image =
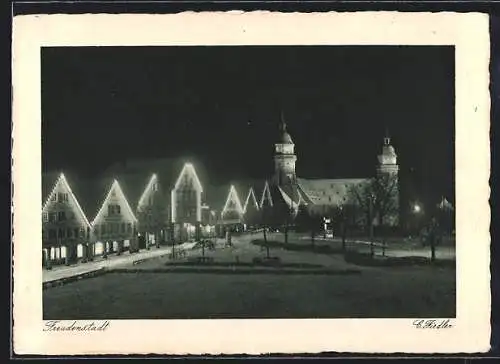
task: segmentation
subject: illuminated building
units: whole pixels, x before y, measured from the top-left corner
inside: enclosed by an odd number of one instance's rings
[[[112,183],[110,188],[96,215],[91,224],[94,238],[92,255],[106,255],[110,253],[116,253],[121,254],[124,249],[132,250],[136,250],[135,241],[138,221],[135,214],[125,196],[119,182],[115,179]]]
[[[47,184],[43,185],[45,203],[42,208],[42,241],[43,261],[44,265],[52,263],[59,264],[66,263],[70,263],[82,258],[91,240],[91,225],[81,207],[64,174],[62,174],[46,176],[45,181],[53,181],[53,185]]]
[[[77,190],[74,194],[64,174],[60,174],[55,182],[47,173],[43,178],[44,191],[43,220],[43,241],[44,261],[67,262],[90,259],[94,256],[140,250],[167,243],[198,239],[213,233],[214,229],[220,234],[229,229],[239,231],[248,227],[283,223],[283,217],[295,217],[300,206],[306,206],[309,212],[325,216],[329,209],[347,204],[350,189],[367,182],[370,178],[314,179],[298,177],[295,169],[297,157],[293,140],[282,117],[277,140],[274,146],[274,175],[266,179],[247,181],[230,181],[226,184],[215,186],[207,182],[208,173],[203,165],[191,160],[169,159],[134,160],[112,166],[104,173],[104,177],[91,180],[71,179]],[[380,175],[395,176],[397,181],[398,169],[397,156],[389,138],[385,137],[376,172]],[[397,224],[397,215],[388,220],[390,224]],[[95,217],[90,223],[85,215],[94,213]]]

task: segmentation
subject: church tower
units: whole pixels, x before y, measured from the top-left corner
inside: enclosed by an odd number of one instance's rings
[[[391,139],[386,132],[382,149],[382,153],[378,157],[378,161],[379,163],[377,169],[377,173],[388,174],[393,175],[397,177],[399,169],[397,162],[397,155],[394,148],[391,144]]]
[[[386,130],[381,154],[378,155],[377,175],[386,193],[387,198],[391,199],[394,203],[385,203],[386,206],[392,206],[391,211],[387,211],[384,217],[384,223],[394,226],[399,224],[400,207],[399,186],[399,176],[398,178],[399,166],[397,163],[397,155],[394,148],[391,144],[391,140]]]
[[[287,127],[282,113],[281,118],[279,138],[275,144],[274,164],[275,166],[275,171],[274,180],[275,184],[279,185],[294,184],[296,181],[295,165],[297,158],[294,152],[294,144],[289,133],[287,131]]]

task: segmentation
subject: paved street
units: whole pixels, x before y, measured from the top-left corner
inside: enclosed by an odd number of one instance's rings
[[[126,265],[131,264],[135,261],[167,255],[171,252],[171,247],[166,247],[164,246],[159,248],[153,247],[149,250],[143,250],[138,253],[130,254],[127,252],[119,256],[113,255],[108,256],[108,259],[103,259],[99,256],[95,261],[85,263],[81,263],[71,266],[54,266],[52,270],[43,270],[43,283],[53,281],[78,275],[98,270],[102,268],[115,268]],[[186,249],[190,249],[195,243],[186,243],[180,246]]]

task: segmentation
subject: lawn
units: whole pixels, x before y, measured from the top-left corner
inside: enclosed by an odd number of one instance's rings
[[[344,318],[455,317],[455,271],[447,268],[423,267],[400,267],[395,268],[374,268],[359,275],[334,276],[324,275],[297,275],[247,274],[243,275],[199,273],[112,273],[44,290],[44,319],[121,319],[216,318]]]
[[[278,256],[282,262],[294,264],[309,264],[340,271],[356,269],[360,273],[343,275],[320,274],[312,275],[300,273],[286,275],[269,272],[253,273],[251,269],[235,274],[229,270],[223,273],[206,269],[202,272],[157,272],[172,262],[167,257],[152,259],[136,265],[128,264],[121,269],[131,269],[125,273],[110,273],[43,290],[43,310],[45,319],[102,319],[259,318],[355,318],[455,317],[455,271],[452,267],[426,266],[402,266],[380,267],[367,266],[346,262],[342,254],[322,254],[310,251],[292,251],[280,248],[270,250],[271,256]],[[221,242],[215,251],[205,251],[206,256],[210,256],[218,263],[238,262],[242,263],[251,262],[254,257],[267,255],[265,251],[250,242],[261,235],[234,238],[234,246],[223,248]],[[201,254],[201,250],[191,250],[185,260]]]

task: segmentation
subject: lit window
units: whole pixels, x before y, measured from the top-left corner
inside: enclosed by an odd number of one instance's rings
[[[116,207],[116,213],[119,214],[121,213],[121,209],[120,205],[116,205],[115,209]]]
[[[54,193],[51,198],[52,203],[53,202],[57,202],[57,195],[58,194]]]
[[[61,202],[67,202],[68,200],[68,194],[66,193],[59,193],[58,196],[58,201]]]
[[[49,221],[49,217],[48,213],[44,213],[42,214],[43,220],[43,222],[47,222]]]

